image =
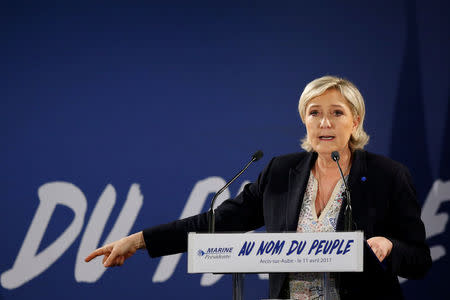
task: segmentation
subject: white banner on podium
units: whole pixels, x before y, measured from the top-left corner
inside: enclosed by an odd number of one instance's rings
[[[259,273],[282,272],[363,272],[363,231],[355,232],[332,232],[310,233],[244,233],[240,234],[222,233],[211,234],[199,233],[189,233],[188,242],[188,273]]]

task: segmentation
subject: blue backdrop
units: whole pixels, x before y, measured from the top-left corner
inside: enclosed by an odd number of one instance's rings
[[[122,1],[2,1],[0,5],[1,67],[0,77],[1,193],[0,227],[2,239],[0,262],[0,299],[88,299],[134,297],[153,299],[193,298],[198,295],[203,299],[230,299],[231,278],[186,274],[186,255],[151,260],[143,250],[121,267],[104,271],[99,263],[85,264],[81,258],[105,242],[145,228],[206,210],[212,192],[233,175],[258,148],[264,150],[266,156],[226,192],[233,197],[246,180],[253,180],[272,156],[301,150],[298,141],[306,134],[297,112],[298,99],[305,84],[317,77],[328,74],[346,77],[358,86],[366,100],[367,115],[365,127],[371,138],[368,150],[391,157],[406,164],[412,172],[416,185],[434,261],[432,269],[424,280],[403,282],[402,287],[408,299],[439,298],[450,290],[446,277],[449,266],[448,218],[450,194],[450,105],[450,9],[447,1],[399,1],[262,1],[246,2],[182,1],[178,2]],[[268,283],[264,277],[249,274],[246,279],[246,298],[253,299],[267,297]]]

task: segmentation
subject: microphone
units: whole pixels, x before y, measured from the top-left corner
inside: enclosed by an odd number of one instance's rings
[[[340,156],[338,151],[334,151],[331,153],[331,157],[337,164],[341,177],[344,182],[345,188],[346,198],[347,200],[345,209],[344,214],[344,230],[347,231],[351,231],[353,222],[352,217],[352,212],[351,201],[350,192],[346,181],[339,163]]]
[[[259,150],[253,154],[250,161],[247,164],[244,168],[240,171],[217,192],[214,196],[211,202],[209,211],[208,212],[208,233],[214,233],[215,231],[215,215],[213,207],[216,199],[223,191],[241,175],[253,162],[257,161],[263,157],[263,151]]]
[[[260,150],[259,150],[252,155],[252,159],[255,159],[252,161],[257,161],[263,157],[263,152]]]

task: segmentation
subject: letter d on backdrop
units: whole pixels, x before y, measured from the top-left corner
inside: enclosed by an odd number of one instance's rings
[[[1,283],[4,288],[9,289],[13,289],[18,287],[42,273],[54,263],[68,248],[80,233],[84,220],[87,204],[85,196],[75,185],[64,182],[53,182],[42,185],[38,191],[40,203],[21,248],[12,268],[1,275]],[[39,253],[37,253],[38,249],[55,208],[59,204],[64,205],[72,209],[74,213],[74,218],[66,230],[51,244]]]

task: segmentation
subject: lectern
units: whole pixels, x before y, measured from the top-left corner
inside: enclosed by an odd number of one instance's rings
[[[189,233],[188,240],[188,273],[255,273],[328,272],[363,272],[364,242],[363,231],[353,232],[290,233],[216,233],[212,234],[200,233]],[[234,284],[233,299],[240,299],[243,293],[241,284]]]

